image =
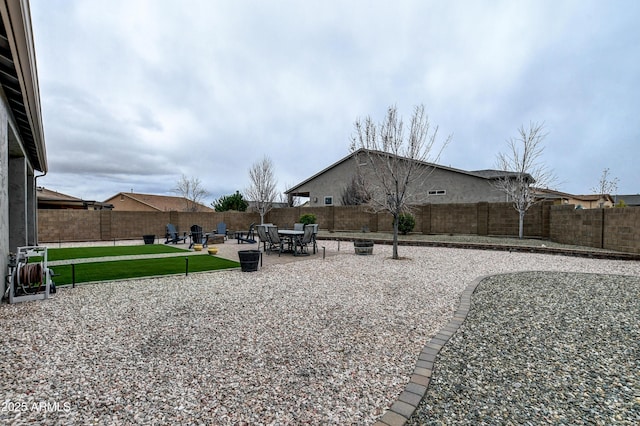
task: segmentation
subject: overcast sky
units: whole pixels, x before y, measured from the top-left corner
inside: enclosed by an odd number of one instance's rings
[[[432,1],[312,0],[298,1],[30,0],[49,168],[39,185],[85,199],[101,201],[122,191],[169,195],[182,175],[199,178],[210,194],[205,203],[249,186],[248,168],[266,155],[273,160],[280,190],[295,185],[347,155],[355,119],[368,116],[381,121],[390,105],[396,105],[407,122],[414,107],[424,103],[432,124],[439,126],[440,140],[453,136],[439,163],[464,170],[495,169],[497,153],[507,151],[507,139],[516,136],[519,126],[544,121],[547,134],[543,162],[558,175],[557,190],[577,194],[590,193],[606,167],[619,179],[618,194],[640,194],[640,1],[535,0],[531,1]]]

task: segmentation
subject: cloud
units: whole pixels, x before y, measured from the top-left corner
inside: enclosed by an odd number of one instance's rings
[[[637,192],[638,175],[629,158],[637,157],[639,125],[634,118],[640,105],[633,89],[639,83],[640,32],[633,21],[640,7],[633,2],[547,1],[450,3],[435,1],[405,1],[395,4],[379,1],[276,1],[264,2],[242,1],[79,1],[31,0],[50,173],[41,182],[55,189],[77,195],[75,188],[98,200],[135,186],[157,194],[169,191],[182,174],[199,177],[215,198],[247,187],[250,165],[265,155],[272,157],[281,185],[298,183],[346,155],[355,118],[368,115],[380,120],[389,105],[397,105],[407,119],[416,104],[425,104],[433,124],[439,126],[442,138],[453,133],[454,139],[441,158],[444,164],[471,170],[492,167],[499,152],[521,124],[543,120],[549,132],[547,162],[570,183],[559,190],[586,193],[606,166],[620,179],[620,191]]]

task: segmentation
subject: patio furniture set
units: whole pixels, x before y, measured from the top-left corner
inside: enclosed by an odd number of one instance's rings
[[[216,229],[209,233],[203,232],[203,228],[199,225],[191,225],[189,235],[185,231],[181,236],[177,231],[175,225],[171,224],[167,224],[166,229],[165,244],[171,244],[186,243],[187,238],[189,238],[189,248],[193,248],[196,244],[200,244],[206,248],[209,242],[216,243],[224,243],[224,240],[227,239],[227,231],[225,223],[219,223],[216,228]]]
[[[317,243],[316,239],[319,225],[315,224],[306,225],[302,224],[295,224],[293,229],[280,229],[276,226],[272,224],[264,224],[256,227],[259,239],[263,246],[263,252],[269,253],[277,251],[279,256],[283,253],[291,253],[295,256],[304,255],[309,255],[309,246],[313,251],[314,255],[317,251]]]

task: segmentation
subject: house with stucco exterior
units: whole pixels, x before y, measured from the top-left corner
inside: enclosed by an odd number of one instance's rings
[[[495,180],[514,174],[495,170],[468,171],[426,162],[417,162],[420,169],[418,175],[422,177],[415,182],[416,187],[411,191],[415,194],[410,204],[419,204],[430,203],[434,204],[451,203],[500,202],[508,201],[504,192],[499,191],[495,186]],[[293,197],[308,197],[310,207],[343,205],[342,198],[346,188],[360,170],[364,177],[369,173],[374,173],[374,167],[367,163],[370,159],[362,149],[348,155],[284,192],[292,205]]]
[[[38,78],[29,4],[28,0],[0,0],[0,269],[5,277],[8,273],[8,257],[10,252],[15,252],[17,247],[37,244],[37,206],[36,195],[37,179],[47,173],[47,161],[42,120]],[[3,278],[1,286],[3,295],[5,291],[6,284]]]
[[[214,212],[215,210],[200,203],[195,202],[184,197],[148,194],[128,192],[120,192],[104,201],[104,204],[111,205],[113,210],[118,211],[154,211],[158,212],[175,211],[208,212]]]

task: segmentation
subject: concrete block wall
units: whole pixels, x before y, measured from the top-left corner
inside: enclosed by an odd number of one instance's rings
[[[632,253],[640,253],[640,207],[633,207],[602,209],[582,209],[576,210],[574,205],[567,205],[563,206],[553,206],[550,215],[550,239],[561,243],[600,248]]]
[[[471,204],[433,204],[431,207],[431,233],[440,234],[477,234],[478,229],[477,222],[477,203]]]
[[[189,232],[191,224],[200,224],[206,232],[214,230],[218,222],[225,222],[229,231],[246,231],[251,223],[260,223],[260,216],[256,213],[226,212],[217,213],[193,212],[131,212],[80,210],[39,210],[39,242],[135,239],[145,234],[155,234],[159,239],[164,237],[166,223],[174,223],[180,233]],[[577,210],[572,205],[558,206],[543,203],[532,207],[525,217],[525,236],[545,238],[561,243],[640,253],[640,207],[628,207],[621,209],[599,209]],[[518,236],[518,215],[510,203],[478,203],[474,204],[432,204],[417,206],[413,209],[416,222],[415,232],[426,234],[468,234]],[[282,228],[291,228],[304,213],[314,213],[321,230],[337,231],[361,231],[363,226],[368,226],[371,232],[392,232],[392,216],[387,213],[373,213],[363,206],[333,206],[314,208],[291,208],[275,209],[268,213],[265,220]]]
[[[626,252],[640,253],[640,207],[628,207],[624,208],[604,209],[605,218],[604,223],[604,248]]]
[[[101,220],[101,211],[93,210],[38,210],[38,226],[39,242],[89,241],[93,240],[97,241],[102,240]]]

